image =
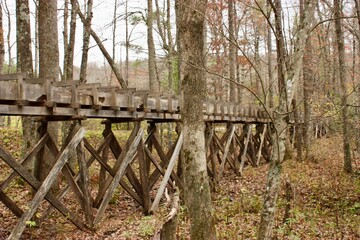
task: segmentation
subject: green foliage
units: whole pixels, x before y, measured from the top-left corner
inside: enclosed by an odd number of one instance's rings
[[[140,236],[145,237],[149,237],[154,235],[155,233],[155,227],[156,221],[154,218],[154,216],[146,216],[142,218],[140,223],[139,226],[139,232]]]
[[[26,225],[30,227],[34,227],[37,226],[36,222],[34,221],[26,221]]]
[[[254,213],[256,214],[260,212],[262,208],[262,200],[260,196],[256,195],[254,195],[244,194],[242,200],[242,207],[244,212],[247,213]]]
[[[15,73],[17,72],[17,68],[16,64],[12,61],[10,65],[8,63],[4,63],[3,66],[2,73]]]

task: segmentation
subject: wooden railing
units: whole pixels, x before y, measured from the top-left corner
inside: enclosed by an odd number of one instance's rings
[[[20,73],[12,74],[0,75],[0,115],[15,115],[48,116],[61,119],[65,117],[70,118],[116,118],[149,119],[163,121],[176,121],[181,119],[181,100],[179,96],[166,94],[154,93],[145,90],[138,91],[134,88],[121,89],[113,86],[109,87],[104,87],[97,83],[93,84],[83,84],[76,80],[56,82],[50,79],[35,79],[27,78],[26,74]],[[233,103],[209,100],[203,104],[204,120],[210,121],[253,122],[270,122],[269,116],[262,108],[244,108],[238,103]]]

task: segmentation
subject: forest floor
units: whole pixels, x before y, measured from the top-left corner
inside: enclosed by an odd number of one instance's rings
[[[300,162],[289,160],[284,163],[281,181],[281,191],[278,198],[278,204],[274,234],[276,239],[360,239],[360,164],[359,157],[354,163],[354,173],[350,175],[342,172],[342,149],[341,138],[337,137],[318,139],[313,146],[311,160]],[[95,231],[80,231],[56,211],[45,220],[40,227],[27,227],[21,239],[138,239],[152,239],[159,230],[163,220],[164,212],[149,216],[143,215],[141,207],[124,192],[119,190],[109,206],[103,221]],[[214,207],[214,216],[218,235],[218,239],[255,239],[259,223],[268,165],[263,165],[257,168],[247,167],[243,176],[239,177],[228,170],[216,191],[212,194]],[[0,203],[0,239],[6,239],[18,220]],[[181,206],[177,231],[178,239],[189,239],[189,220],[186,215],[186,209]],[[290,202],[286,200],[285,187],[287,181],[291,186],[291,195]],[[11,145],[12,154],[16,156],[20,148],[19,142],[17,146]],[[290,216],[283,221],[286,206],[290,206]],[[18,201],[22,201],[26,205],[27,197],[19,197]],[[13,143],[7,143],[1,140],[4,145]],[[20,185],[21,180],[15,182]],[[19,136],[8,136],[14,138]]]

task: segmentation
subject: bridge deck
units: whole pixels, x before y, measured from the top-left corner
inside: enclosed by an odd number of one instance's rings
[[[55,82],[48,79],[29,79],[23,74],[9,74],[0,76],[0,115],[14,115],[45,116],[54,120],[96,118],[105,118],[133,120],[142,119],[162,121],[178,121],[181,117],[181,99],[175,95],[167,95],[145,91],[137,91],[133,88],[126,89],[122,89],[115,87],[104,87],[99,84],[82,84],[78,81],[67,81]],[[255,122],[263,123],[271,121],[265,111],[259,108],[244,108],[240,104],[216,101],[209,100],[203,104],[204,121],[235,122]]]

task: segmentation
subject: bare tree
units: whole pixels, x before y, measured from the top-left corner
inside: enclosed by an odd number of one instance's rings
[[[352,172],[352,163],[350,145],[350,132],[349,130],[350,126],[349,121],[349,117],[347,99],[348,96],[346,87],[347,79],[345,59],[344,34],[342,28],[341,19],[342,15],[341,4],[339,0],[334,0],[334,7],[335,27],[337,46],[338,54],[339,70],[341,103],[342,109],[342,120],[343,140],[344,162],[344,170],[349,173]]]
[[[229,99],[232,103],[236,101],[235,85],[236,69],[236,48],[235,25],[234,18],[235,13],[234,8],[234,2],[233,0],[229,0],[228,3],[228,9],[229,37],[229,77],[231,81],[230,82],[230,92]]]
[[[80,81],[82,82],[86,82],[88,55],[90,41],[90,37],[91,21],[93,13],[92,12],[92,8],[93,2],[92,0],[88,0],[87,2],[86,13],[86,18],[84,22],[83,21],[84,26],[83,35],[83,39],[82,58],[80,70]]]
[[[118,67],[111,56],[106,49],[103,44],[101,40],[94,31],[91,28],[87,30],[89,30],[91,35],[95,41],[101,51],[109,64],[117,79],[119,83],[122,88],[126,88],[127,86],[127,81],[125,81]],[[78,1],[76,0],[74,0],[75,4],[72,6],[76,8],[76,11],[80,18],[83,24],[86,23],[86,19],[84,15],[81,11],[78,5]]]
[[[275,22],[275,32],[277,49],[279,102],[273,118],[273,153],[268,174],[265,193],[262,213],[258,236],[258,240],[263,240],[272,239],[272,236],[276,206],[276,202],[279,189],[281,172],[281,165],[285,156],[285,145],[287,137],[287,125],[286,116],[296,88],[300,73],[305,45],[306,40],[310,31],[310,25],[313,14],[311,13],[314,9],[313,0],[305,0],[303,15],[297,27],[295,47],[291,59],[287,59],[285,48],[282,24],[281,20],[282,10],[281,1],[277,0],[268,0],[274,12]],[[286,67],[285,61],[288,63]]]
[[[148,62],[149,82],[150,90],[155,91],[159,91],[160,84],[157,80],[156,75],[156,55],[154,42],[153,33],[153,2],[152,0],[148,0],[147,2],[148,6],[147,27],[147,33],[148,39],[147,37],[148,51]]]

